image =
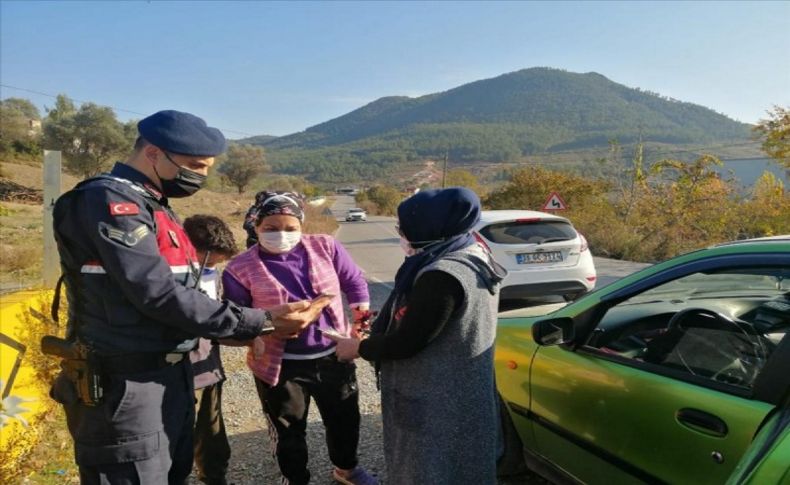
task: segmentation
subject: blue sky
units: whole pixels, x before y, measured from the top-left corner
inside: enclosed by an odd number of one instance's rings
[[[617,82],[706,106],[743,122],[756,122],[774,104],[790,106],[790,2],[408,2],[287,2],[28,2],[0,0],[0,84],[50,94],[65,93],[73,98],[115,107],[120,119],[139,118],[144,114],[170,108],[194,112],[235,139],[248,134],[285,135],[346,113],[380,97],[392,95],[419,96],[528,67],[549,66],[576,72],[596,71]],[[1,86],[0,97],[26,97],[42,108],[53,104],[53,98]]]

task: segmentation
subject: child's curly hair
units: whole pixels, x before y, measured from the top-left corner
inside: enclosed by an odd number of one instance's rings
[[[232,232],[223,220],[215,216],[201,214],[197,214],[185,219],[183,225],[184,229],[192,243],[198,251],[205,252],[209,251],[213,253],[221,254],[229,258],[238,253],[238,247]]]

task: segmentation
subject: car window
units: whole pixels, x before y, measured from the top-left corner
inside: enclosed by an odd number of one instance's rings
[[[554,241],[570,240],[576,238],[576,232],[571,224],[563,221],[513,221],[502,223],[494,223],[483,228],[480,232],[489,241],[499,244],[539,244]]]
[[[609,309],[588,341],[586,345],[637,364],[650,364],[683,375],[692,376],[743,389],[750,389],[771,354],[790,331],[790,268],[755,268],[735,272],[697,273],[666,283],[635,296]]]

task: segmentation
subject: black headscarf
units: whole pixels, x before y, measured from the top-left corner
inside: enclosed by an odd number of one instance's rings
[[[372,332],[377,333],[384,333],[391,320],[393,310],[400,300],[408,295],[420,270],[438,260],[449,253],[463,249],[477,243],[470,231],[480,219],[480,200],[474,192],[462,187],[443,189],[435,189],[422,191],[402,202],[398,207],[399,229],[404,236],[418,252],[406,258],[396,274],[394,288],[373,325]]]

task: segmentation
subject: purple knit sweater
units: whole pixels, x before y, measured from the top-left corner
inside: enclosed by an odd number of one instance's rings
[[[271,254],[259,249],[258,254],[266,267],[288,292],[290,301],[308,300],[318,296],[311,288],[309,280],[307,252],[301,243],[289,252],[284,254]],[[334,267],[337,273],[341,289],[350,305],[369,302],[368,286],[362,272],[342,245],[335,240]],[[333,341],[324,336],[317,328],[332,328],[324,312],[322,313],[316,325],[310,325],[295,339],[288,340],[284,350],[286,354],[297,355],[311,355],[321,353],[335,346]],[[252,300],[251,293],[228,272],[223,272],[223,297],[242,306],[251,306]]]

